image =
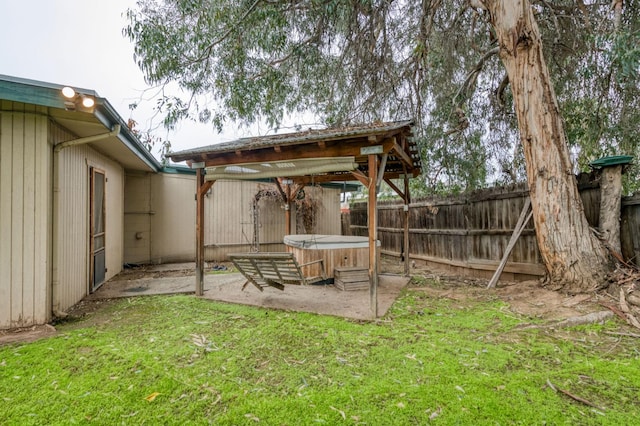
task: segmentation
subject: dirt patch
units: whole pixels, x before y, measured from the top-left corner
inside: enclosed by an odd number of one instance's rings
[[[15,343],[27,343],[55,335],[57,332],[54,326],[47,324],[43,325],[38,325],[30,327],[8,330],[0,330],[0,346]]]
[[[465,279],[460,277],[436,275],[423,271],[416,275],[409,286],[411,290],[424,292],[434,297],[448,298],[457,301],[480,300],[500,300],[508,304],[511,311],[523,316],[550,321],[561,320],[594,312],[605,309],[599,304],[603,297],[596,294],[584,294],[571,296],[543,287],[539,281],[505,282],[500,282],[496,288],[486,289],[488,281],[483,279]]]

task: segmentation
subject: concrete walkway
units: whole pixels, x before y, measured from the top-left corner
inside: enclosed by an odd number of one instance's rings
[[[324,314],[362,320],[371,319],[369,290],[351,291],[342,291],[331,285],[313,285],[309,286],[287,285],[283,291],[273,288],[267,288],[262,292],[250,284],[242,291],[245,278],[239,273],[228,273],[218,274],[206,273],[205,277],[204,290],[204,298],[217,301],[276,309]],[[195,277],[188,263],[178,265],[161,265],[141,271],[125,271],[104,284],[94,293],[87,297],[88,300],[167,294],[194,293]],[[406,277],[380,274],[378,290],[378,317],[383,317],[410,279]]]

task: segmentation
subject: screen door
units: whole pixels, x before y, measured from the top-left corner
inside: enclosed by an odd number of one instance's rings
[[[104,282],[106,269],[105,259],[105,175],[103,171],[91,168],[90,178],[91,182],[90,203],[91,207],[90,218],[90,239],[91,277],[90,281],[91,287],[91,292],[95,290]]]

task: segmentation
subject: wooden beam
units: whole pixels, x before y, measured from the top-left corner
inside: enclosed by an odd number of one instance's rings
[[[281,196],[284,203],[285,203],[289,200],[287,200],[287,196],[283,188],[282,187],[281,178],[277,178],[273,181],[275,181],[275,184]]]
[[[398,188],[390,179],[386,178],[384,180],[390,187],[393,190],[404,200],[405,198],[405,193]]]
[[[368,206],[369,260],[370,296],[370,310],[372,318],[376,320],[378,311],[377,300],[378,275],[377,252],[377,197],[376,188],[378,168],[378,155],[369,155],[368,160],[369,183],[368,188]]]
[[[286,196],[285,201],[285,235],[291,235],[291,200],[292,196],[291,185],[286,185],[285,192]]]
[[[376,188],[380,188],[379,187],[384,177],[386,165],[387,165],[388,154],[386,153],[382,155],[382,157],[377,175]]]
[[[394,137],[393,151],[406,163],[409,168],[413,168],[413,160],[395,140],[395,138]]]
[[[282,152],[281,151],[281,147],[277,145],[275,146],[274,147],[274,151],[278,153]]]
[[[367,183],[363,182],[360,177],[355,177],[358,175],[366,177],[366,175],[359,171],[350,171],[352,172],[334,173],[329,173],[320,175],[292,177],[291,179],[296,183],[301,184],[301,183],[308,184],[317,184],[329,182],[338,182],[353,181],[355,178],[366,186],[369,184],[367,179]],[[400,179],[404,173],[401,171],[389,171],[389,162],[387,162],[387,170],[385,170],[385,179]],[[413,176],[410,172],[409,177]]]
[[[410,222],[410,214],[409,207],[411,203],[411,198],[408,175],[405,172],[404,179],[404,194],[403,198],[404,202],[403,211],[404,211],[403,232],[403,236],[404,266],[404,270],[405,276],[410,276],[410,234],[409,230]]]
[[[196,273],[195,292],[196,296],[202,296],[204,292],[204,196],[206,192],[202,190],[204,186],[204,169],[198,168],[196,171],[196,260]]]
[[[206,167],[229,165],[257,162],[266,162],[288,160],[333,157],[347,157],[351,156],[356,157],[360,156],[360,148],[368,145],[364,142],[348,144],[348,143],[337,142],[332,144],[327,143],[325,148],[320,148],[317,143],[296,145],[292,146],[282,146],[281,152],[275,152],[272,148],[247,151],[243,151],[241,157],[234,152],[222,152],[212,157],[208,157],[205,163]],[[386,139],[381,143],[383,146],[383,152],[389,152],[393,147],[393,139]]]
[[[203,196],[206,196],[206,194],[213,185],[215,181],[204,181],[203,185],[201,186],[199,190],[201,191]]]
[[[527,196],[525,203],[515,227],[512,235],[503,255],[503,257],[487,287],[488,289],[495,287],[513,249],[524,228],[533,215],[533,210],[530,211],[531,203],[531,199]]]
[[[354,177],[359,181],[366,187],[369,187],[370,181],[369,177],[362,172],[358,170],[355,170],[351,172],[353,176]]]

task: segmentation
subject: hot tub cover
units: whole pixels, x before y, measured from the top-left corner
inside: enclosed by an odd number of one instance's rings
[[[284,244],[291,247],[316,250],[350,248],[368,248],[369,244],[368,237],[354,236],[331,235],[311,234],[298,234],[296,235],[286,235],[284,238]],[[377,246],[380,247],[380,240],[377,241]]]

